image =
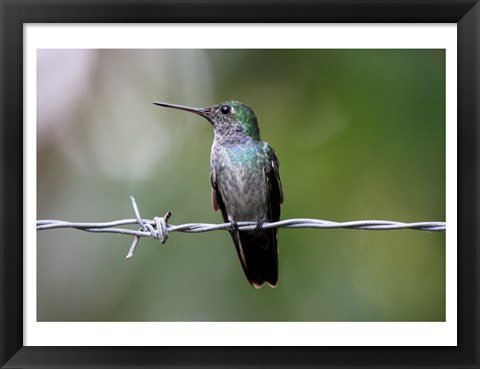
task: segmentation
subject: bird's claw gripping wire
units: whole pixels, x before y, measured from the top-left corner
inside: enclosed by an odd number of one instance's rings
[[[263,220],[259,220],[256,225],[255,230],[256,231],[258,231],[262,229],[263,227],[264,222]]]
[[[228,216],[228,219],[230,223],[231,227],[231,231],[237,233],[239,229],[237,221],[231,216]]]

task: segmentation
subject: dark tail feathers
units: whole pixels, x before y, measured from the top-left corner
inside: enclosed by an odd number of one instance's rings
[[[267,229],[267,230],[236,232],[231,233],[244,271],[246,276],[249,281],[255,288],[260,288],[266,282],[272,287],[276,287],[278,279],[278,264],[277,241],[277,229]]]

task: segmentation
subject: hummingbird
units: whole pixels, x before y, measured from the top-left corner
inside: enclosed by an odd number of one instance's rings
[[[197,108],[162,102],[154,102],[155,105],[177,109],[197,114],[207,119],[213,127],[214,135],[210,159],[211,200],[214,211],[220,210],[224,221],[231,224],[230,232],[244,272],[252,287],[259,288],[266,283],[272,287],[276,287],[278,278],[277,228],[262,229],[262,223],[279,221],[280,215],[280,206],[283,201],[283,194],[279,171],[279,161],[272,147],[261,139],[257,118],[253,110],[247,105],[238,101],[227,101],[212,106]],[[253,221],[258,224],[253,231],[240,231],[237,224],[241,221]]]

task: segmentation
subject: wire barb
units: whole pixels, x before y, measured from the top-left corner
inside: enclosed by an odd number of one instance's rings
[[[77,223],[58,220],[38,220],[36,224],[38,230],[62,228],[72,228],[90,232],[114,233],[131,235],[135,236],[126,258],[128,260],[132,258],[141,237],[152,237],[159,240],[162,245],[167,241],[169,234],[173,232],[200,233],[221,230],[231,231],[231,223],[216,224],[200,223],[192,223],[180,225],[169,225],[168,221],[172,214],[170,210],[162,217],[155,217],[151,220],[142,219],[134,197],[130,196],[136,219],[127,219],[101,223]],[[299,218],[259,224],[253,221],[249,222],[243,221],[237,222],[238,230],[243,231],[260,229],[279,228],[329,229],[383,230],[393,230],[408,229],[433,232],[446,232],[446,222],[422,222],[408,223],[380,220],[367,220],[344,222],[335,222],[317,219]],[[137,230],[120,227],[134,224],[141,226]]]
[[[154,217],[153,224],[150,222],[146,222],[141,218],[139,210],[134,197],[130,196],[131,201],[136,217],[137,221],[140,226],[139,231],[149,232],[152,237],[157,240],[160,240],[161,244],[164,244],[168,238],[168,230],[167,223],[172,214],[170,209],[163,218],[159,217]],[[136,234],[126,258],[128,261],[132,258],[140,239],[143,235]]]

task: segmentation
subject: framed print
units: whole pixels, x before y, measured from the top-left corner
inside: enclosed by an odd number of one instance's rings
[[[480,5],[476,2],[295,2],[269,1],[255,3],[215,2],[2,2],[1,105],[2,190],[1,273],[1,367],[88,367],[111,366],[152,367],[478,367],[478,162]],[[107,222],[134,218],[120,235],[80,232]],[[277,220],[289,221],[288,230],[267,228]]]

